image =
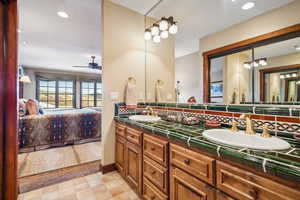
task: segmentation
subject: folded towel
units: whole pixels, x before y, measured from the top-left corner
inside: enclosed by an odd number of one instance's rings
[[[135,79],[131,77],[132,78],[129,78],[126,86],[125,97],[125,102],[127,106],[137,106],[137,96],[136,87],[136,83]]]
[[[163,85],[164,85],[163,81],[159,80],[158,79],[155,85],[155,101],[158,102],[164,102],[163,93]]]

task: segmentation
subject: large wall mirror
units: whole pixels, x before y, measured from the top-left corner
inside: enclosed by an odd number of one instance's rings
[[[268,34],[269,39],[264,39],[265,36],[255,38],[252,43],[237,48],[238,43],[225,47],[226,50],[218,52],[217,55],[211,55],[207,57],[207,61],[204,65],[209,72],[209,78],[207,78],[207,86],[206,101],[210,103],[237,104],[300,104],[300,31],[290,31],[286,28],[276,32]]]

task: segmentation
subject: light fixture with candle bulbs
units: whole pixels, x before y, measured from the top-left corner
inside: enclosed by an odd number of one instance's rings
[[[279,78],[282,79],[297,78],[298,76],[297,72],[291,72],[293,73],[288,73],[280,74]]]
[[[152,38],[151,30],[150,29],[146,29],[144,35],[144,39],[147,40],[151,40]]]
[[[252,62],[244,62],[244,67],[248,69],[250,69],[252,67],[266,66],[268,64],[267,62],[267,58],[259,58],[261,59],[257,59]]]
[[[152,42],[158,43],[162,40],[160,39],[167,39],[169,36],[169,34],[175,34],[179,31],[178,30],[177,22],[175,22],[173,17],[172,16],[168,18],[164,17],[163,17],[158,21],[154,23],[151,27],[146,28],[144,34],[144,39],[147,40],[147,41],[152,39],[154,41]]]

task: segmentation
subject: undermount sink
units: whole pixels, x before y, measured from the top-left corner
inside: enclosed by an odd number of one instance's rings
[[[230,146],[246,148],[258,150],[265,150],[269,151],[276,150],[283,150],[288,149],[292,146],[287,142],[277,137],[264,138],[258,134],[253,135],[247,134],[243,131],[234,132],[230,130],[226,129],[211,129],[203,132],[203,136],[208,140],[217,143]]]
[[[160,117],[145,115],[132,115],[134,116],[130,116],[129,119],[131,120],[143,122],[155,122],[161,120],[161,118]]]

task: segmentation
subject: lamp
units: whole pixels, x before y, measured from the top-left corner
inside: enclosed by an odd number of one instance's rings
[[[154,37],[155,36],[159,35],[159,26],[156,24],[155,23],[151,29],[151,33]]]
[[[153,42],[158,43],[162,40],[161,39],[159,35],[157,35],[153,37]]]
[[[25,83],[31,83],[30,77],[26,75],[23,75],[20,79],[19,81]]]
[[[150,29],[146,29],[144,35],[144,39],[147,40],[151,40],[152,36]]]
[[[19,77],[20,77],[19,81],[23,83],[31,83],[30,77],[24,74],[24,70],[22,66],[20,64],[19,69]]]
[[[176,34],[178,31],[178,25],[177,27],[176,22],[172,22],[174,23],[170,26],[169,31],[170,34]]]
[[[162,31],[164,31],[168,29],[169,23],[168,21],[164,16],[159,23],[159,29]]]

